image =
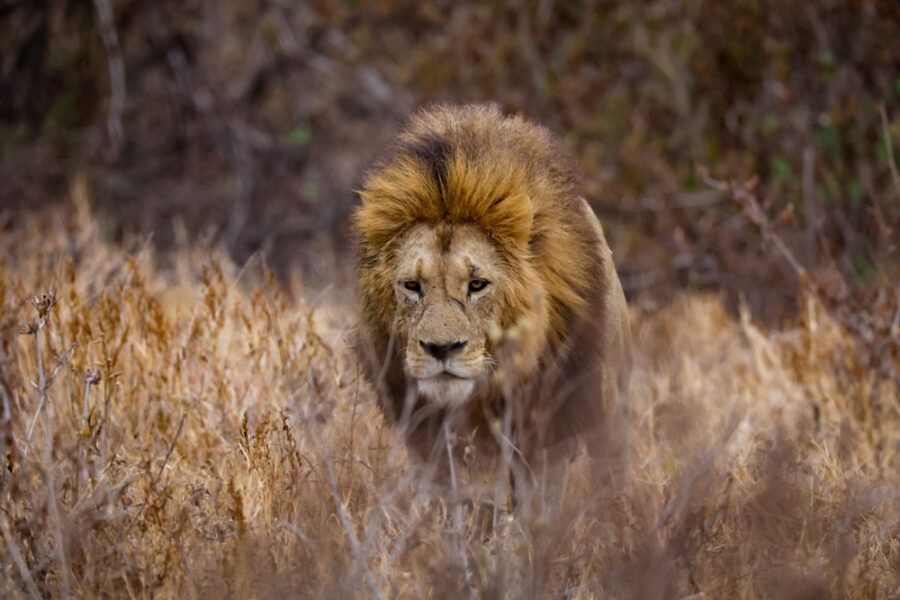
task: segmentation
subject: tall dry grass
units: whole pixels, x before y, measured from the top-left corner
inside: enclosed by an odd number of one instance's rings
[[[188,244],[163,266],[148,242],[118,247],[102,241],[82,184],[74,185],[72,209],[63,215],[40,213],[16,222],[0,236],[0,396],[4,467],[0,481],[0,597],[216,597],[745,598],[900,598],[900,410],[897,385],[857,359],[854,337],[811,295],[794,321],[772,331],[726,313],[715,296],[684,296],[658,311],[635,310],[636,364],[629,431],[630,457],[622,476],[595,487],[591,460],[583,452],[572,466],[561,511],[533,515],[506,510],[492,532],[445,486],[437,486],[408,457],[400,437],[386,425],[346,343],[352,323],[349,297],[312,305],[299,285],[284,287],[256,259],[239,268],[214,250]]]

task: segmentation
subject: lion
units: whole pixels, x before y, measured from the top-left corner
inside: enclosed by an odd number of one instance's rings
[[[490,470],[504,453],[526,463],[572,456],[576,436],[608,437],[618,435],[611,419],[627,410],[626,392],[631,368],[629,317],[626,302],[600,222],[582,196],[575,171],[546,129],[517,116],[506,116],[494,105],[432,106],[413,115],[386,156],[365,175],[353,219],[358,241],[359,356],[388,420],[401,427],[410,446],[423,460],[463,463]]]

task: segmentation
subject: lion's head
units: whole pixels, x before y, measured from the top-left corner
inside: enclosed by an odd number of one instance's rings
[[[502,329],[523,318],[544,321],[543,304],[536,297],[516,304],[515,299],[530,295],[520,287],[523,277],[496,246],[487,232],[474,223],[419,222],[398,237],[391,280],[395,302],[395,336],[402,342],[403,370],[422,398],[440,405],[458,406],[471,398],[476,389],[488,385],[487,378],[496,364],[492,346]],[[540,341],[529,335],[531,342],[528,354],[535,363]]]
[[[354,215],[360,243],[358,293],[364,362],[390,417],[398,419],[404,412],[421,407],[442,413],[467,407],[474,413],[502,404],[498,373],[507,381],[526,384],[541,377],[552,362],[558,375],[576,369],[593,374],[583,381],[588,385],[596,384],[603,356],[619,350],[607,349],[608,341],[623,334],[624,301],[599,224],[580,196],[571,169],[545,129],[515,117],[504,117],[495,106],[433,107],[414,116],[386,159],[369,172],[359,193],[362,202]],[[516,336],[515,353],[501,352],[499,342]],[[560,408],[572,402],[566,398],[558,399]],[[603,332],[610,321],[615,331]]]

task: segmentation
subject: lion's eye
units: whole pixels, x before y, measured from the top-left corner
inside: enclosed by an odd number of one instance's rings
[[[470,293],[480,291],[487,287],[489,283],[486,279],[476,279],[478,278],[470,280],[468,289]]]
[[[412,280],[406,280],[403,285],[406,289],[417,293],[421,292],[421,287],[418,281]]]

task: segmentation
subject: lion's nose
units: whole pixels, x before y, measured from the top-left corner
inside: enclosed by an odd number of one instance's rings
[[[464,347],[467,343],[467,341],[461,341],[450,343],[429,343],[420,340],[420,344],[427,354],[428,354],[439,360],[443,360],[449,356],[456,353]]]

